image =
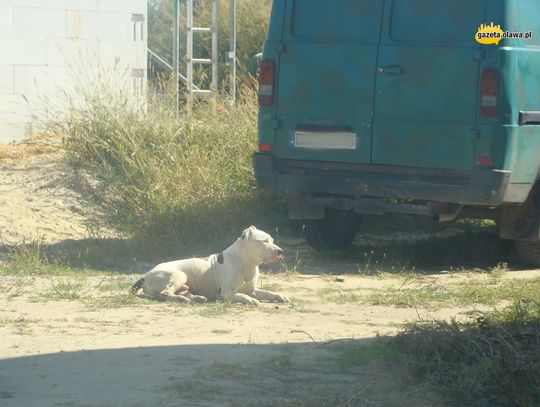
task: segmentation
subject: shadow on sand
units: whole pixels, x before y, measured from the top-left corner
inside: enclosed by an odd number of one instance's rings
[[[0,360],[0,405],[4,407],[57,406],[89,407],[152,406],[333,406],[347,405],[369,373],[369,362],[364,369],[346,369],[337,362],[336,352],[331,350],[331,345],[312,343],[273,345],[187,345],[80,351],[31,356]]]

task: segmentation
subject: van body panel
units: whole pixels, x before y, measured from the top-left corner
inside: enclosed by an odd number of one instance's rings
[[[379,53],[379,67],[398,66],[402,69],[402,73],[398,75],[379,74],[377,78],[373,134],[373,163],[381,164],[412,165],[439,168],[474,168],[474,149],[477,102],[479,61],[474,61],[474,48],[443,47],[437,46],[399,46],[382,44]],[[463,86],[463,91],[455,92],[456,82]]]
[[[373,164],[414,165],[422,167],[471,169],[475,166],[474,153],[479,67],[481,46],[470,33],[485,16],[485,0],[458,0],[451,2],[438,2],[431,0],[394,0],[388,2],[389,17],[383,30],[379,51],[373,135]],[[399,71],[386,73],[387,67],[398,67]]]
[[[280,128],[277,133],[276,144],[276,152],[282,158],[321,159],[332,161],[361,162],[369,163],[371,154],[371,124],[373,112],[373,98],[374,78],[377,50],[376,46],[364,45],[355,45],[298,44],[292,43],[287,45],[287,50],[281,55],[279,76],[277,114],[280,119]],[[335,128],[351,131],[357,135],[357,143],[356,150],[348,151],[320,151],[296,148],[291,143],[291,138],[296,130],[307,126],[322,131]]]
[[[285,47],[280,57],[277,91],[279,98],[276,107],[280,123],[276,135],[276,153],[279,157],[359,163],[369,163],[371,159],[371,144],[375,75],[380,28],[383,10],[383,1],[359,2],[355,0],[342,0],[337,3],[320,1],[315,8],[311,0],[287,0],[286,11],[288,16],[285,20],[283,32]],[[306,128],[316,132],[348,131],[356,135],[356,148],[352,150],[323,151],[295,146],[294,135],[297,130]]]
[[[273,0],[272,5],[270,21],[267,37],[264,45],[263,54],[265,59],[273,60],[278,67],[282,44],[284,23],[286,16],[286,0]],[[258,122],[258,140],[259,144],[267,144],[275,147],[276,124],[277,121],[275,108],[276,102],[272,106],[264,107],[262,105],[259,109]],[[275,82],[279,82],[279,71],[276,70]],[[274,84],[274,100],[279,99]]]
[[[504,119],[502,127],[506,137],[504,168],[512,172],[509,191],[505,196],[505,201],[512,202],[522,202],[523,191],[529,191],[538,177],[540,166],[540,122],[527,124],[519,124],[520,112],[540,112],[540,8],[537,1],[527,0],[508,0],[503,3],[504,26],[505,30],[513,32],[532,32],[532,37],[528,39],[520,38],[504,39],[498,49],[499,57],[501,62],[500,89],[501,96],[500,115]],[[511,191],[522,191],[516,195]],[[528,184],[528,188],[523,187]]]
[[[474,169],[474,154],[476,133],[473,124],[452,123],[400,120],[376,120],[374,124],[373,151],[373,163],[377,164],[396,165],[435,168],[462,169]]]
[[[504,165],[507,135],[503,128],[500,124],[486,124],[478,124],[476,128],[476,134],[474,146],[474,156],[476,163],[479,158],[484,157],[489,157],[492,163],[484,167],[502,169],[506,168]]]
[[[266,43],[275,42],[279,42],[282,40],[285,15],[286,15],[285,10],[286,0],[272,0],[272,7],[270,17],[270,22],[267,34]],[[267,50],[263,50],[266,52]]]
[[[539,160],[540,154],[540,126],[516,126],[510,125],[508,126],[502,126],[507,135],[507,155],[505,163],[505,167],[511,168],[512,175],[510,179],[510,183],[531,183],[536,180],[540,166]]]

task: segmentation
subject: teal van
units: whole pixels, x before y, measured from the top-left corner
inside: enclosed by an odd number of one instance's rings
[[[252,159],[258,187],[288,192],[290,218],[306,221],[306,239],[315,249],[344,247],[351,243],[359,229],[360,214],[402,213],[415,216],[423,223],[444,224],[460,218],[487,218],[496,220],[501,238],[514,240],[525,261],[540,265],[540,188],[539,184],[540,154],[540,4],[533,0],[274,0],[259,76],[259,150]]]

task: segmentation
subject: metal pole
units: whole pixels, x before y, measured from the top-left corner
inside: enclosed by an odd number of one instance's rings
[[[230,51],[229,55],[230,71],[230,104],[233,105],[235,104],[236,96],[236,0],[230,0]]]
[[[219,0],[213,0],[212,24],[211,28],[212,32],[212,75],[211,90],[213,94],[214,104],[214,110],[215,108],[215,102],[217,101],[218,91],[218,27],[218,20]]]
[[[187,12],[186,16],[187,30],[187,46],[186,50],[187,64],[187,70],[186,75],[187,81],[187,112],[190,116],[192,112],[193,100],[193,0],[187,0]]]
[[[173,73],[174,78],[175,108],[175,115],[177,119],[179,116],[179,0],[173,0],[173,7],[174,11],[173,16],[174,20],[173,21]]]

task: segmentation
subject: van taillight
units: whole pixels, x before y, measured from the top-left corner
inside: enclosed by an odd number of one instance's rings
[[[259,151],[262,152],[272,152],[272,148],[273,149],[271,144],[259,144]]]
[[[497,113],[497,93],[499,78],[498,72],[493,69],[487,68],[482,71],[480,89],[480,116],[485,117],[496,117]]]
[[[263,60],[260,62],[259,85],[259,90],[258,97],[260,106],[272,106],[274,99],[274,85],[275,69],[275,65],[274,61],[270,60]]]

